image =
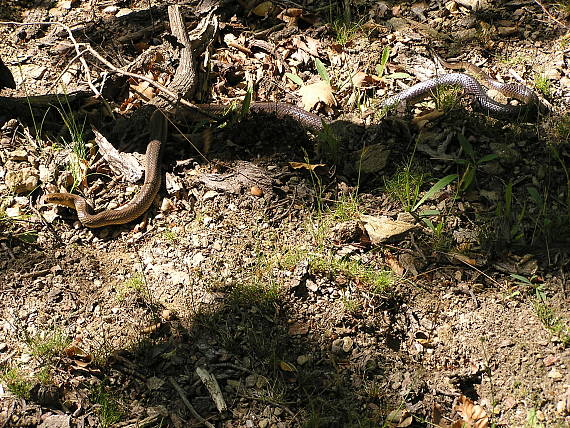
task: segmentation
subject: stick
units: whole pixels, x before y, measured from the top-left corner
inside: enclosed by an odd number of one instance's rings
[[[209,428],[215,428],[214,425],[205,420],[202,416],[197,413],[197,412],[186,397],[185,393],[182,389],[172,377],[169,377],[169,381],[178,393],[180,397],[184,403],[196,419],[197,419],[205,426]]]

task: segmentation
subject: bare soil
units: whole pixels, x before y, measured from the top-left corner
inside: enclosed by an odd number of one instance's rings
[[[132,89],[141,82],[108,76],[104,94],[116,117],[109,116],[100,100],[48,113],[43,124],[0,110],[0,426],[89,427],[182,427],[203,425],[184,402],[185,398],[205,421],[219,427],[428,427],[570,427],[570,319],[568,275],[569,202],[567,178],[570,81],[567,18],[561,5],[528,1],[423,3],[359,1],[347,9],[339,3],[314,1],[289,12],[295,19],[235,2],[222,2],[216,12],[222,25],[210,47],[207,67],[197,58],[201,83],[195,101],[220,102],[243,98],[251,81],[256,100],[285,100],[302,104],[298,85],[284,74],[296,74],[307,85],[319,79],[314,59],[319,58],[330,76],[337,104],[315,103],[314,110],[337,121],[331,127],[341,141],[332,147],[291,121],[262,116],[197,127],[177,118],[164,157],[165,184],[155,205],[144,219],[128,225],[91,230],[83,227],[69,208],[39,206],[39,196],[62,187],[73,191],[68,164],[74,155],[67,117],[83,125],[82,137],[88,144],[77,192],[87,194],[101,210],[129,201],[138,186],[119,180],[98,156],[90,126],[102,131],[120,151],[144,153],[145,129],[113,141],[115,120],[145,103]],[[154,47],[172,53],[166,2],[128,1],[80,2],[8,2],[0,7],[2,21],[55,21],[77,28],[74,35],[121,68]],[[461,93],[443,114],[436,112],[433,100],[379,120],[378,100],[435,75],[436,69],[428,48],[481,65],[499,79],[523,82],[537,92],[550,111],[536,120],[494,120],[472,110]],[[56,26],[24,27],[1,24],[0,56],[14,77],[17,89],[3,88],[1,96],[21,97],[60,92],[54,84],[60,75],[69,92],[86,89],[84,69],[75,59],[66,33]],[[172,76],[176,60],[157,53],[134,71],[166,83]],[[408,198],[412,207],[439,179],[454,173],[458,178],[406,213],[405,178],[422,176],[418,196]],[[374,240],[374,221],[362,215],[401,221],[409,230],[397,233],[389,222],[389,241]],[[30,189],[17,191],[9,186],[8,173],[24,170],[36,180]],[[181,2],[191,29],[202,9],[192,2]],[[100,86],[105,66],[86,56],[93,79]],[[196,369],[211,373],[221,392],[209,391]],[[381,78],[376,67],[387,45],[391,55]],[[156,27],[135,38],[120,39],[152,24]],[[368,75],[365,86],[353,78],[358,71]],[[226,410],[216,409],[215,397],[225,400]],[[427,209],[439,212],[424,219],[419,214]],[[298,6],[276,1],[274,8]]]

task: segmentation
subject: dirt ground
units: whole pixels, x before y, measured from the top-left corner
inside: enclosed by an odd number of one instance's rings
[[[221,103],[243,99],[250,83],[255,101],[289,101],[333,120],[329,137],[305,130],[294,121],[261,114],[217,123],[190,124],[186,119],[173,119],[162,163],[165,180],[156,202],[143,220],[94,230],[82,226],[73,209],[39,204],[41,195],[63,189],[88,196],[98,210],[114,208],[130,200],[141,184],[119,177],[98,153],[93,128],[103,133],[116,148],[141,161],[147,130],[134,129],[118,137],[116,123],[159,93],[139,79],[115,73],[90,54],[81,65],[66,31],[55,25],[15,26],[0,22],[0,56],[13,77],[14,89],[0,68],[1,96],[11,98],[87,91],[85,65],[106,102],[93,98],[56,104],[33,120],[24,112],[0,108],[0,427],[297,427],[570,427],[570,288],[567,281],[570,228],[569,4],[531,1],[339,2],[317,0],[304,2],[179,2],[190,30],[209,12],[219,20],[219,29],[195,58],[199,84],[193,101]],[[167,7],[172,1],[5,1],[0,7],[1,21],[60,22],[70,26],[77,43],[87,43],[114,65],[167,85],[177,65],[176,46],[169,32]],[[539,117],[495,119],[473,110],[464,94],[449,89],[405,110],[380,115],[379,101],[440,73],[432,53],[475,63],[500,80],[525,84],[536,92],[545,108]]]

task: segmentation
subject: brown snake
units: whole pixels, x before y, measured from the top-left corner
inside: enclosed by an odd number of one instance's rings
[[[432,94],[439,86],[459,86],[472,96],[477,107],[487,114],[505,116],[516,116],[539,107],[539,99],[527,86],[501,83],[491,78],[475,65],[468,63],[448,63],[438,58],[444,67],[455,69],[464,69],[483,78],[487,85],[510,97],[515,98],[525,104],[516,106],[499,103],[488,97],[482,85],[472,76],[461,73],[450,73],[416,84],[394,96],[387,98],[380,106],[385,109],[393,108],[401,103],[412,103],[423,97]],[[83,197],[68,193],[56,193],[46,194],[39,203],[63,205],[76,209],[79,219],[84,226],[94,228],[127,223],[141,216],[149,209],[161,186],[160,163],[161,144],[165,141],[167,123],[161,112],[156,111],[151,117],[151,136],[153,128],[159,137],[150,141],[147,147],[145,159],[145,178],[144,183],[138,194],[129,202],[121,207],[93,214],[91,207]],[[330,121],[296,106],[280,102],[255,102],[250,104],[250,111],[273,114],[280,118],[291,117],[303,126],[316,131],[321,131]],[[224,115],[227,111],[227,105],[203,104],[196,106],[209,115]],[[193,117],[200,117],[200,113],[195,113]]]

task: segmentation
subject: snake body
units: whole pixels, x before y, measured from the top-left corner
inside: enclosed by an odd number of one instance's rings
[[[462,73],[451,73],[442,75],[414,85],[395,95],[384,100],[381,106],[388,109],[403,103],[412,103],[424,97],[434,93],[436,89],[442,86],[452,86],[461,87],[465,92],[473,97],[474,106],[487,115],[505,117],[516,117],[523,114],[534,113],[539,107],[539,100],[535,93],[529,88],[523,85],[499,82],[486,74],[478,67],[470,63],[463,62],[449,63],[438,57],[439,62],[445,67],[456,70],[463,69],[481,78],[485,85],[496,90],[509,97],[514,98],[523,103],[517,106],[499,103],[488,96],[484,87],[475,77]]]
[[[468,63],[448,63],[440,59],[444,66],[453,69],[463,68],[474,74],[482,77],[486,85],[493,88],[506,95],[525,103],[517,106],[499,103],[487,96],[486,91],[478,80],[468,74],[460,73],[452,73],[439,76],[417,84],[383,101],[381,107],[385,109],[392,108],[402,103],[411,104],[424,97],[434,93],[436,89],[442,86],[457,86],[463,88],[465,92],[473,97],[476,106],[486,114],[505,116],[517,116],[539,106],[538,98],[528,87],[516,84],[505,84],[492,79],[476,66]],[[83,197],[68,193],[53,193],[45,195],[40,202],[67,206],[76,209],[79,219],[84,226],[94,228],[127,223],[141,216],[149,209],[159,190],[161,182],[160,169],[160,160],[161,144],[166,140],[166,120],[160,112],[156,111],[150,118],[151,135],[158,136],[148,144],[145,159],[145,181],[139,193],[129,202],[122,207],[93,214],[92,208]],[[296,106],[281,102],[255,102],[250,104],[250,112],[273,114],[279,118],[290,117],[303,126],[318,132],[331,121]],[[196,106],[208,116],[226,114],[228,106],[217,104],[202,104]],[[200,117],[199,112],[195,112],[194,117]]]
[[[161,156],[162,142],[166,140],[167,132],[167,121],[161,112],[157,110],[152,114],[149,122],[152,140],[147,144],[145,159],[145,177],[143,186],[134,198],[126,204],[115,209],[107,210],[94,214],[91,206],[83,197],[69,193],[52,193],[44,195],[39,204],[54,204],[74,208],[77,212],[78,218],[85,227],[92,228],[98,228],[110,225],[118,225],[127,223],[136,219],[145,213],[151,206],[161,186],[160,161]]]

